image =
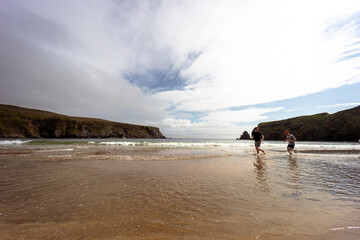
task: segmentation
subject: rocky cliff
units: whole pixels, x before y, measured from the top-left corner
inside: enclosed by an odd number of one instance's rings
[[[324,113],[308,116],[304,116],[278,121],[259,123],[260,130],[267,140],[277,140],[284,139],[284,130],[288,130],[295,135],[298,140],[305,141],[345,141],[356,142],[360,137],[360,106],[354,108],[342,111],[332,114]]]
[[[100,119],[72,117],[50,112],[13,106],[0,104],[0,137],[3,138],[165,138],[158,128],[146,126],[137,125],[108,121]]]

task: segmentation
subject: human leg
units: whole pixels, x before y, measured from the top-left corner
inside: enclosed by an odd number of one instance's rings
[[[255,142],[255,145],[257,152],[258,155],[260,150],[263,154],[265,154],[265,151],[261,149],[260,149],[261,141],[257,142]]]
[[[290,155],[292,155],[291,150],[292,152],[292,149],[288,147],[287,150]]]
[[[291,153],[294,149],[295,146],[291,144],[290,143],[287,147],[287,151],[288,151],[291,156],[293,154]],[[298,151],[294,151],[295,153]]]
[[[258,142],[255,142],[255,146],[257,153],[258,155],[260,150],[261,151],[263,150],[260,149],[261,141]]]

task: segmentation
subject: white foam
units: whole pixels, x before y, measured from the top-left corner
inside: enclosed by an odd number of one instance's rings
[[[346,227],[341,227],[329,229],[332,231],[337,231],[349,229],[360,229],[360,226],[350,226]]]
[[[74,151],[74,148],[67,148],[63,149],[50,149],[36,150],[36,152],[52,152],[67,151]]]
[[[160,147],[228,147],[245,146],[249,146],[249,144],[243,143],[238,143],[214,142],[208,141],[210,142],[185,142],[187,141],[181,142],[151,142],[143,141],[145,142],[131,141],[108,141],[98,142],[90,141],[87,143],[91,144],[108,145],[113,145],[134,146],[139,146]]]
[[[100,142],[97,144],[104,145],[121,145],[130,146],[134,146],[137,144],[134,142],[118,142],[114,141],[116,142]]]
[[[2,140],[1,142],[0,140],[0,145],[15,145],[22,144],[32,141],[30,140]]]
[[[360,152],[360,144],[355,143],[339,142],[296,142],[295,147],[298,151],[305,150],[313,150],[317,151],[336,150],[342,151],[353,150],[359,150]],[[282,150],[286,149],[287,145],[287,143],[282,142],[268,141],[264,141],[262,144],[263,147],[268,149],[271,150]]]
[[[68,155],[70,154],[66,155],[50,155],[47,157],[52,158],[60,158],[58,157],[63,158],[67,157],[71,157],[74,155]]]

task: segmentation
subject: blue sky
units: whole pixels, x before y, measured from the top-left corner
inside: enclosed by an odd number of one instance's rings
[[[256,0],[252,1],[230,0],[219,1],[215,0],[122,0],[57,1],[53,0],[0,0],[0,103],[43,109],[70,115],[101,118],[115,121],[158,126],[166,137],[209,138],[236,138],[245,130],[250,131],[257,123],[325,112],[332,113],[360,105],[360,2],[351,0],[317,1]]]
[[[288,99],[270,103],[244,107],[240,108],[241,109],[251,108],[272,107],[281,107],[282,109],[277,111],[266,113],[267,118],[266,121],[273,121],[285,119],[299,116],[316,114],[326,112],[331,114],[336,112],[355,107],[360,105],[359,97],[360,87],[360,83],[356,83],[354,84],[347,85],[337,88],[331,89],[316,93],[300,97]],[[249,124],[257,125],[257,121],[253,122],[249,122]]]

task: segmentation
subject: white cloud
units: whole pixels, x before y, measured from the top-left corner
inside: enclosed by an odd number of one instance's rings
[[[183,69],[182,74],[188,78],[188,86],[182,91],[175,91],[161,92],[154,96],[163,101],[172,102],[177,109],[183,111],[208,111],[237,106],[244,106],[292,98],[359,81],[360,69],[358,68],[359,60],[356,58],[341,62],[336,62],[343,53],[350,49],[358,47],[348,45],[360,40],[356,32],[351,29],[359,27],[359,23],[353,22],[345,27],[334,32],[327,32],[328,27],[343,17],[348,16],[360,9],[360,4],[353,1],[342,2],[306,1],[296,2],[282,1],[256,1],[248,4],[224,1],[222,16],[215,19],[209,19],[208,24],[203,25],[201,31],[209,34],[191,35],[191,39],[196,42],[204,37],[209,38],[209,42],[202,54],[189,68]],[[211,13],[211,2],[204,8]],[[190,36],[177,35],[178,39],[182,40]],[[196,22],[198,16],[194,13],[192,22]],[[198,26],[188,25],[191,29]]]
[[[317,106],[317,108],[329,108],[340,107],[344,107],[359,106],[360,104],[360,102],[356,102],[354,103],[345,103],[337,104],[329,105],[325,105]]]
[[[264,114],[271,112],[275,112],[284,109],[279,107],[280,108],[252,108],[240,110],[224,110],[211,112],[205,116],[196,121],[191,121],[188,119],[165,118],[160,124],[162,129],[166,129],[164,133],[168,136],[203,138],[209,137],[216,138],[235,138],[244,131],[250,131],[256,124],[252,126],[245,124],[238,125],[241,123],[257,122],[265,120],[269,117]]]
[[[159,124],[161,128],[163,133],[168,137],[194,138],[196,139],[199,138],[230,139],[234,139],[240,136],[243,131],[249,131],[255,126],[239,126],[235,124],[227,122],[222,123],[216,122],[200,121],[196,122],[192,122],[188,119],[184,119],[166,118]]]
[[[274,108],[270,109],[262,108],[263,109],[257,108],[252,108],[248,109],[231,111],[232,110],[220,111],[215,111],[211,112],[206,116],[201,118],[201,120],[211,122],[219,122],[221,123],[226,122],[233,123],[252,122],[264,120],[268,118],[269,117],[262,115],[266,113],[278,111],[284,109],[280,107],[278,108]]]

